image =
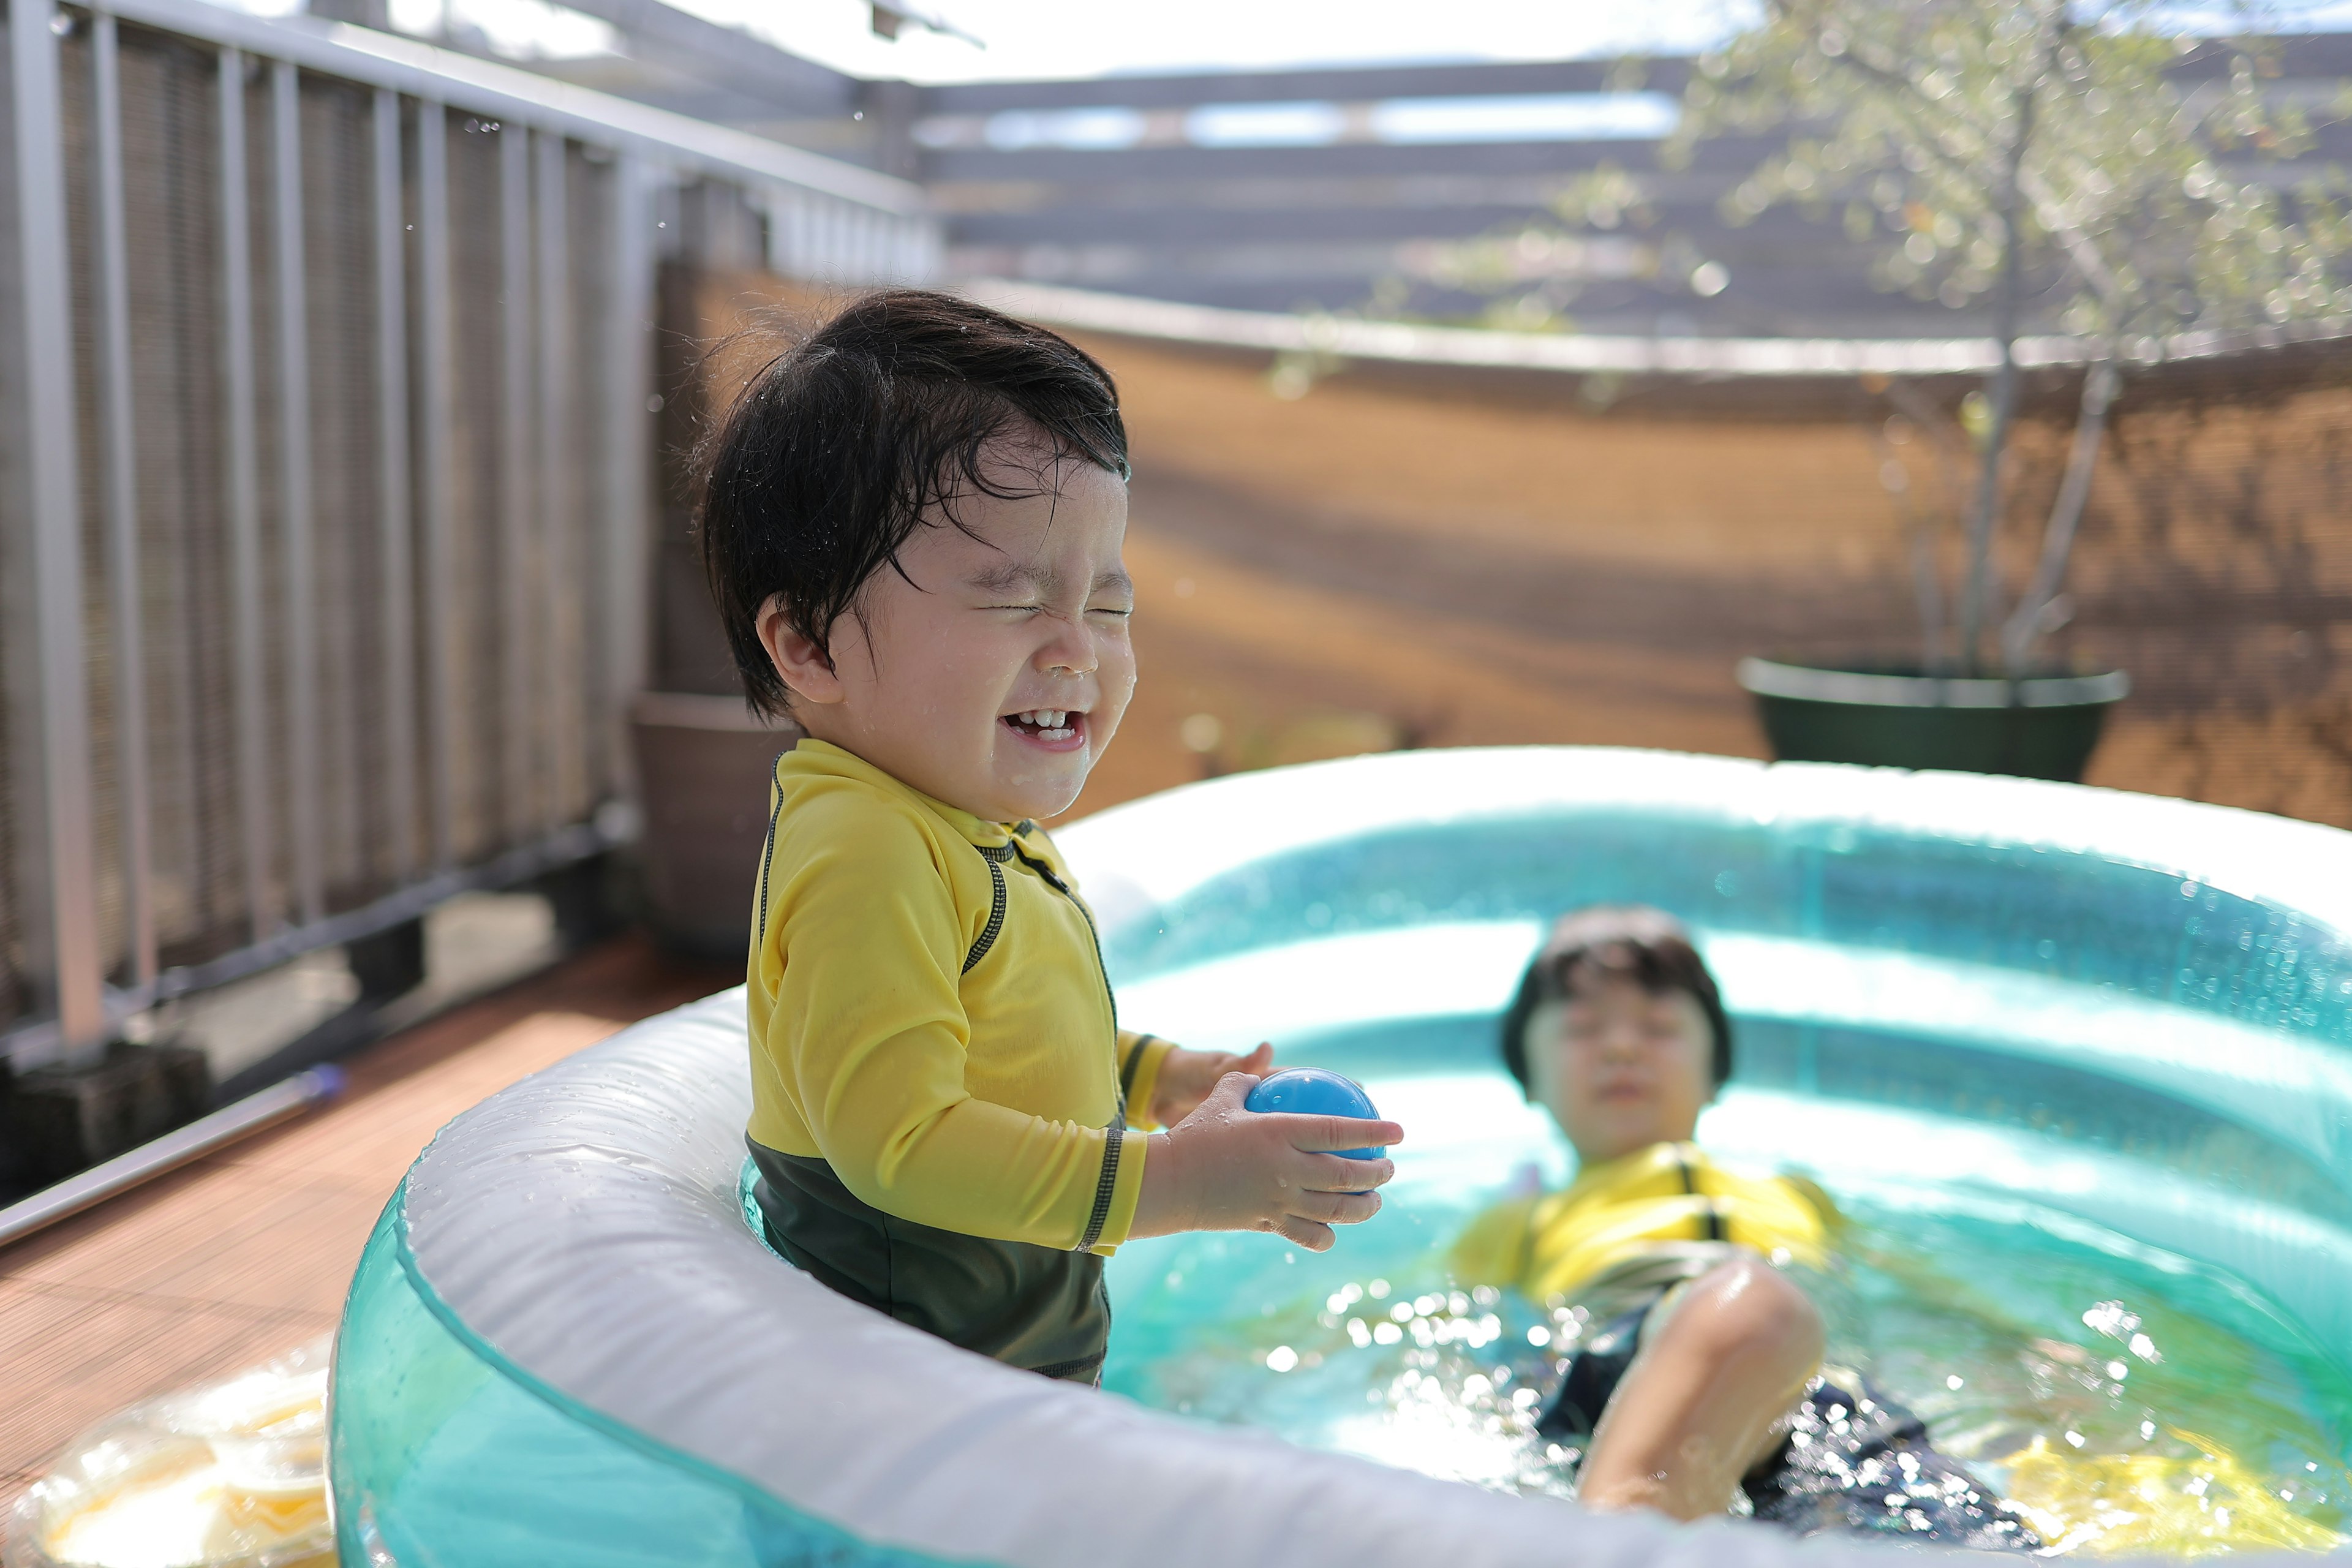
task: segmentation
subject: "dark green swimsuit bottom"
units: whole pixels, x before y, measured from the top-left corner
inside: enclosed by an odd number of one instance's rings
[[[884,1213],[853,1195],[824,1159],[785,1154],[749,1142],[758,1175],[753,1193],[771,1247],[835,1291],[964,1348],[1045,1376],[1090,1384],[1099,1380],[1110,1327],[1110,1310],[1100,1256],[984,1238],[916,1224]]]

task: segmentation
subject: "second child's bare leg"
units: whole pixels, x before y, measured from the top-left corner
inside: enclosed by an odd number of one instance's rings
[[[1647,1507],[1685,1521],[1724,1511],[1741,1476],[1766,1456],[1778,1437],[1776,1424],[1790,1410],[1821,1362],[1824,1341],[1820,1312],[1802,1290],[1759,1258],[1725,1263],[1692,1283],[1626,1371],[1604,1412],[1582,1467],[1580,1497],[1599,1510]]]

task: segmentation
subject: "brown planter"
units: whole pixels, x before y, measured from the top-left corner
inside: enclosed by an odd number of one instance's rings
[[[748,947],[759,858],[769,824],[770,782],[774,763],[802,734],[790,721],[761,721],[735,697],[647,691],[632,707],[631,726],[645,812],[639,850],[646,916],[656,938],[672,949],[700,956],[740,960]]]

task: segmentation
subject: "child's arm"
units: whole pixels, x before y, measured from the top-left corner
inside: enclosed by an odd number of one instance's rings
[[[1206,1100],[1170,1131],[1152,1136],[1129,1236],[1147,1237],[1192,1230],[1257,1230],[1276,1233],[1314,1252],[1333,1246],[1332,1225],[1361,1223],[1379,1211],[1381,1200],[1371,1189],[1390,1181],[1394,1168],[1387,1159],[1350,1160],[1331,1151],[1397,1144],[1403,1130],[1394,1123],[1338,1117],[1250,1112],[1243,1102],[1258,1079],[1246,1073],[1223,1075]]]

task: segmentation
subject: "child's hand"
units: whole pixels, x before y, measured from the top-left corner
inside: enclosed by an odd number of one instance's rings
[[[1266,1075],[1273,1064],[1273,1047],[1264,1042],[1244,1058],[1231,1053],[1196,1051],[1178,1047],[1169,1051],[1160,1065],[1149,1105],[1142,1109],[1151,1125],[1171,1129],[1194,1113],[1225,1074],[1238,1072],[1258,1078]]]
[[[1390,1181],[1394,1168],[1388,1159],[1349,1160],[1331,1151],[1397,1144],[1404,1135],[1398,1124],[1341,1117],[1250,1112],[1243,1102],[1258,1079],[1244,1072],[1223,1076],[1204,1101],[1170,1131],[1152,1136],[1130,1236],[1140,1237],[1192,1230],[1255,1230],[1274,1232],[1313,1252],[1333,1246],[1333,1225],[1361,1223],[1379,1211],[1381,1200],[1370,1189]]]

